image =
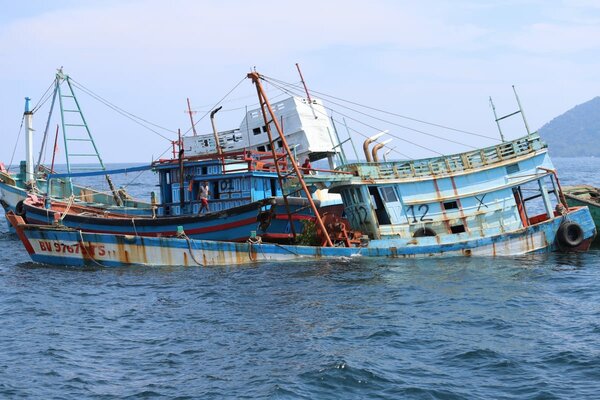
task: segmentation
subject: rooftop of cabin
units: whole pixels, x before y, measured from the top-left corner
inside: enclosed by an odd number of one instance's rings
[[[337,169],[354,173],[362,178],[378,179],[395,178],[417,178],[426,176],[451,174],[456,172],[472,170],[496,164],[547,148],[546,144],[542,141],[538,133],[534,132],[529,135],[510,141],[504,142],[497,145],[462,153],[423,159],[382,162],[367,162],[347,164]]]

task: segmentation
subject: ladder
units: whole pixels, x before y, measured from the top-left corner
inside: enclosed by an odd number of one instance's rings
[[[281,127],[262,86],[260,74],[255,71],[247,75],[252,81],[256,87],[260,106],[265,124],[268,137],[274,162],[285,205],[292,234],[296,238],[292,214],[289,207],[288,198],[291,194],[297,193],[303,191],[315,216],[317,224],[317,228],[324,232],[328,232],[313,200],[310,192],[304,180],[297,163],[284,135]],[[287,193],[284,188],[284,180],[292,175],[297,178],[301,188]],[[272,123],[274,125],[285,153],[278,155],[274,148],[276,148],[271,126]],[[289,158],[293,169],[283,174],[279,165],[279,161],[285,158]],[[324,245],[332,247],[333,245],[329,234],[325,234],[326,238]]]
[[[105,166],[99,153],[72,86],[69,75],[64,74],[61,67],[56,74],[55,87],[55,92],[58,96],[65,151],[65,155],[68,173],[79,170],[106,170]],[[105,175],[109,187],[113,195],[116,205],[121,206],[123,205],[122,199],[117,193],[109,174]],[[92,164],[92,167],[77,167],[71,165],[71,161],[74,157],[78,160],[82,160],[87,164]],[[72,195],[73,193],[73,187],[72,180],[68,178],[69,187]]]

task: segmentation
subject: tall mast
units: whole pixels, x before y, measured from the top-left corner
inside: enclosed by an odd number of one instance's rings
[[[26,169],[25,173],[24,182],[33,186],[35,183],[34,167],[33,154],[33,125],[32,127],[33,119],[33,113],[30,109],[30,98],[25,96],[25,107],[24,114],[26,137]]]
[[[261,77],[259,73],[252,72],[247,75],[252,80],[256,87],[259,101],[262,113],[274,158],[274,162],[278,176],[282,192],[288,213],[288,217],[290,222],[290,227],[294,233],[293,228],[293,222],[287,201],[287,196],[284,191],[283,180],[278,164],[278,157],[277,157],[271,131],[271,123],[274,125],[279,135],[279,139],[290,161],[295,174],[305,194],[316,219],[319,229],[325,233],[327,246],[332,247],[333,245],[323,221],[313,200],[310,192],[304,180],[294,156],[289,146],[273,110],[260,81]]]
[[[500,120],[497,115],[495,106],[492,100],[492,98],[490,95],[489,100],[490,104],[494,114],[495,120],[496,123],[498,128],[502,143],[503,142],[505,141],[501,128],[499,121],[501,121]]]
[[[192,130],[194,136],[197,136],[197,134],[194,121],[193,118],[193,112],[191,109],[190,100],[191,99],[187,98],[188,112],[190,118]]]
[[[517,101],[518,107],[519,105],[519,110],[522,116],[528,135],[532,135],[531,134],[525,115],[518,96],[516,89],[514,85],[512,85],[513,91],[515,95]]]
[[[318,118],[313,107],[313,105],[311,97],[304,79],[300,68],[298,63],[294,64],[296,65],[302,83],[306,93],[308,102],[314,117],[316,119]]]

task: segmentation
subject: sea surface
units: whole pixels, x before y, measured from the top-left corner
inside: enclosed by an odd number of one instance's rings
[[[34,264],[3,222],[0,228],[0,398],[71,399],[145,399],[164,398],[193,399],[246,398],[309,399],[600,399],[600,249],[583,254],[555,254],[513,258],[454,258],[419,260],[366,260],[276,263],[245,267],[183,267],[74,270]],[[563,184],[588,183],[600,186],[600,159],[554,159]],[[119,185],[131,182],[129,192],[147,199],[157,176],[148,172],[116,178]]]

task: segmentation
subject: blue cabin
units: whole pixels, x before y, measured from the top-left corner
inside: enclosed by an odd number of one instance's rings
[[[157,215],[173,215],[196,214],[200,211],[200,203],[199,194],[201,185],[206,181],[210,187],[209,204],[211,212],[221,211],[271,197],[282,196],[282,192],[271,152],[253,152],[244,150],[225,154],[222,158],[218,158],[214,155],[188,157],[183,159],[181,165],[178,159],[160,160],[154,163],[153,168],[159,175],[159,185],[160,191]],[[287,165],[283,158],[279,162],[279,166],[282,171],[287,171]],[[183,192],[183,202],[180,196]]]

